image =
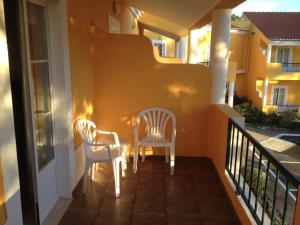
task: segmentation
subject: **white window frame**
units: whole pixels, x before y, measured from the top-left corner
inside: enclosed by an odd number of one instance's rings
[[[287,105],[288,101],[288,85],[272,85],[272,90],[271,94],[270,105],[274,105],[273,100],[274,94],[274,90],[277,88],[284,88],[285,90],[285,94],[283,102],[284,105]]]
[[[288,48],[289,50],[288,63],[291,63],[292,62],[293,54],[293,47],[289,46],[277,46],[276,48],[275,57],[275,61],[277,64],[278,60],[277,62],[278,53],[278,49],[281,48]]]
[[[163,49],[163,53],[162,57],[167,57],[167,48],[168,46],[166,41],[162,40],[152,40],[153,47],[155,44],[161,44],[163,46],[162,51]]]

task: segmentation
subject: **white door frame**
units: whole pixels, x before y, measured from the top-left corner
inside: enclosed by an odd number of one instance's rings
[[[285,89],[284,104],[285,105],[287,105],[288,101],[288,85],[272,85],[271,97],[270,101],[270,105],[271,105],[275,104],[273,103],[274,91],[275,88],[283,88]]]
[[[72,198],[72,191],[75,184],[74,165],[75,161],[73,135],[72,129],[73,125],[72,108],[72,99],[70,66],[69,53],[68,27],[67,4],[67,0],[23,0],[25,4],[27,1],[47,7],[48,38],[48,48],[49,68],[50,72],[49,76],[51,101],[51,108],[53,115],[53,142],[57,172],[58,198],[62,197],[67,198]],[[40,215],[40,222],[42,222],[50,211],[49,211],[44,215]],[[38,165],[36,165],[36,174],[43,171],[38,171]],[[27,31],[27,21],[25,21],[25,28]],[[30,59],[28,54],[29,52],[27,48],[27,58]],[[26,11],[25,13],[25,19],[27,18]],[[33,128],[36,126],[33,123]],[[30,90],[32,97],[32,90]],[[27,67],[31,70],[30,66]]]

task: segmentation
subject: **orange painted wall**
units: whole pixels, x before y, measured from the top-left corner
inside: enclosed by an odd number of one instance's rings
[[[176,155],[193,156],[207,156],[207,132],[208,122],[207,120],[210,101],[211,81],[211,76],[210,72],[206,67],[199,65],[177,64],[160,64],[154,59],[152,46],[150,40],[140,36],[100,34],[97,41],[96,54],[96,108],[97,116],[96,120],[101,129],[114,130],[122,136],[132,142],[133,136],[133,127],[135,115],[140,111],[146,108],[153,107],[161,107],[170,109],[175,113],[177,120],[177,128]]]
[[[211,157],[214,164],[221,180],[226,190],[228,196],[233,206],[240,221],[244,225],[250,225],[252,224],[241,204],[238,199],[237,196],[228,180],[227,176],[225,174],[225,168],[226,154],[227,144],[228,122],[228,118],[235,118],[242,121],[243,119],[237,112],[227,105],[213,105],[210,107],[209,120],[210,125],[208,129],[209,157]]]
[[[122,2],[118,0],[121,10],[118,15],[113,15],[112,9],[112,4],[113,0],[98,1],[96,0],[87,0],[83,1],[79,0],[69,0],[68,3],[69,40],[72,89],[73,113],[74,122],[79,118],[89,118],[95,121],[96,115],[96,105],[95,96],[96,88],[94,84],[96,83],[95,76],[95,32],[99,32],[108,31],[108,15],[111,14],[121,21],[121,32],[131,34],[137,34],[137,26],[134,30],[132,24],[136,23],[136,21]],[[80,138],[75,133],[75,149],[80,145]],[[93,31],[90,26],[92,21],[97,27],[97,31]]]
[[[232,33],[231,35],[230,50],[230,54],[229,61],[233,61],[237,62],[237,68],[238,70],[247,68],[248,53],[249,47],[249,35],[247,34],[242,34],[244,35]]]
[[[267,44],[268,43],[268,39],[264,36],[260,30],[252,24],[251,27],[251,32],[254,32],[251,38],[250,56],[249,59],[249,67],[247,79],[247,96],[252,102],[252,103],[258,107],[262,107],[262,101],[257,90],[257,85],[256,87],[257,80],[262,79],[264,79],[266,75],[266,56],[263,55],[260,49],[260,42],[262,41]]]
[[[235,94],[240,97],[243,97],[245,94],[245,86],[246,78],[246,74],[238,74],[236,75],[235,90]]]
[[[270,104],[271,99],[272,87],[274,85],[283,85],[288,87],[288,104],[295,104],[300,105],[300,93],[299,89],[300,85],[300,81],[270,81],[269,84],[267,100],[267,104]]]

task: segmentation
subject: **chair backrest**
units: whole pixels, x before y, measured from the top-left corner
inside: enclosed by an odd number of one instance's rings
[[[93,143],[96,136],[94,130],[96,129],[96,125],[92,121],[85,119],[80,119],[76,122],[75,127],[76,129],[80,135],[83,141],[84,147],[86,152],[88,150],[88,146],[85,144],[89,143]]]
[[[142,120],[144,120],[146,124],[146,130],[147,136],[151,136],[165,138],[165,133],[167,124],[170,119],[172,123],[172,129],[173,129],[172,133],[172,137],[176,135],[176,119],[174,113],[166,109],[160,108],[151,108],[144,110],[138,114],[137,119],[137,129],[140,125]]]

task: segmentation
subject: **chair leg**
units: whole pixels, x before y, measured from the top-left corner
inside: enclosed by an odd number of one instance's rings
[[[145,146],[143,146],[141,147],[142,153],[142,162],[146,161],[145,160]]]
[[[127,169],[127,161],[126,156],[127,158],[126,154],[128,154],[126,152],[122,152],[121,167],[122,173],[122,177],[125,177],[125,172]]]
[[[170,152],[170,148],[169,147],[165,147],[165,160],[166,164],[169,163]]]
[[[92,163],[91,169],[92,167],[92,174],[91,172],[92,176],[91,174],[91,180],[94,180],[95,175],[96,163]]]
[[[114,176],[115,187],[115,191],[116,197],[119,197],[120,195],[120,173],[119,169],[120,161],[119,159],[114,159],[112,162],[113,166]]]
[[[173,144],[170,148],[170,175],[174,175],[175,163],[175,144]]]
[[[87,160],[85,163],[85,167],[83,181],[83,193],[86,193],[86,188],[87,184],[88,176],[90,165],[88,164],[90,164]]]
[[[135,174],[137,171],[138,157],[138,150],[139,146],[136,144],[135,143],[134,150],[134,157],[133,170]]]

